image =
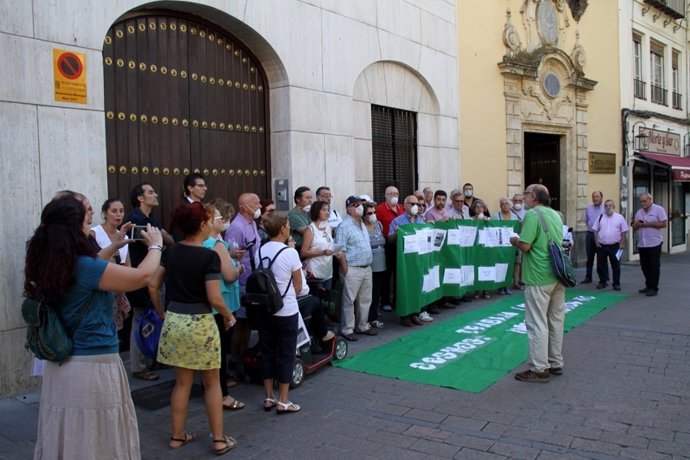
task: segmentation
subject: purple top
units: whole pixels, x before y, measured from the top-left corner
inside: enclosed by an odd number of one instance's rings
[[[448,217],[448,211],[444,208],[440,211],[434,207],[431,208],[423,215],[425,221],[428,222],[442,221]]]
[[[595,222],[599,217],[601,215],[605,213],[605,207],[603,203],[596,207],[592,204],[586,207],[584,218],[584,222],[587,227],[587,231],[594,232],[593,226]]]
[[[637,230],[638,240],[637,247],[641,248],[656,247],[663,243],[664,228],[642,227]],[[664,208],[656,204],[652,204],[647,212],[643,208],[639,209],[635,215],[635,220],[641,220],[645,222],[663,222],[668,220]]]
[[[242,214],[237,214],[226,231],[225,234],[225,240],[233,250],[233,240],[236,244],[235,248],[243,249],[251,241],[257,242],[253,248],[254,253],[259,250],[261,239],[258,233],[256,222],[247,220]],[[240,285],[244,286],[251,272],[251,268],[249,252],[246,252],[241,262],[245,269],[239,278]]]
[[[628,225],[624,218],[621,214],[613,212],[615,213],[609,217],[606,213],[603,215],[594,222],[594,228],[597,233],[597,240],[598,244],[611,245],[621,242],[622,237],[629,229]]]

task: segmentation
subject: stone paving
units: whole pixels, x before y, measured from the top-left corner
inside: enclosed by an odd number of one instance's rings
[[[226,458],[296,459],[301,458],[339,459],[366,458],[403,460],[429,458],[487,459],[514,458],[537,459],[673,459],[690,458],[690,318],[687,286],[690,279],[690,252],[663,257],[660,296],[649,298],[636,293],[643,280],[638,265],[623,266],[622,285],[628,299],[608,309],[566,335],[564,350],[566,365],[564,374],[543,385],[517,382],[510,373],[480,395],[362,374],[328,366],[307,377],[302,386],[291,392],[291,399],[303,405],[302,413],[278,417],[261,409],[262,391],[258,385],[241,384],[230,392],[248,405],[242,411],[225,412],[226,432],[237,438],[239,445]],[[144,459],[180,459],[213,458],[207,438],[208,426],[201,398],[191,401],[187,429],[201,434],[198,440],[178,451],[168,450],[169,407],[154,412],[137,408]],[[35,392],[0,401],[0,459],[26,459],[32,457],[39,395]],[[386,326],[380,335],[351,344],[351,352],[355,353],[410,332],[398,325],[392,313],[383,315]],[[437,316],[437,322],[495,300],[476,301]],[[165,378],[173,378],[170,370],[159,372]],[[143,382],[132,382],[133,388],[143,387]]]

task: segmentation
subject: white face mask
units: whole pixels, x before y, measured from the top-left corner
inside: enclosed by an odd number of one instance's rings
[[[484,214],[485,213],[481,212],[477,214],[477,218],[480,219],[484,219]]]
[[[473,190],[469,189],[464,191],[464,196],[468,198],[472,197],[473,195]]]
[[[255,220],[260,218],[261,216],[261,208],[258,208],[254,211],[254,215],[253,216]]]
[[[311,208],[311,204],[308,205],[303,208],[303,210],[306,214],[307,213],[309,212]]]
[[[230,225],[230,222],[227,222],[223,223],[223,231],[229,230],[228,229]]]
[[[372,214],[368,216],[368,219],[371,224],[373,224],[377,222],[377,218],[375,214]]]
[[[359,205],[355,210],[356,214],[361,217],[363,215],[364,209],[363,205]]]
[[[396,196],[392,197],[390,202],[392,206],[396,206],[398,203],[398,198],[399,197]]]
[[[521,210],[523,206],[522,203],[517,203],[514,205],[514,209],[518,211],[520,211]]]
[[[419,208],[416,204],[412,206],[410,210],[411,215],[416,216],[418,214]]]

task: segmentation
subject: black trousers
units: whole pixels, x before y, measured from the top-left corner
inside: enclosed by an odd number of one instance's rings
[[[383,307],[382,292],[384,281],[385,271],[381,272],[373,272],[372,283],[372,302],[370,308],[369,307],[368,322],[370,323],[373,321],[378,320],[378,308]]]
[[[228,395],[227,381],[228,379],[228,355],[230,352],[230,347],[233,327],[226,331],[223,316],[215,313],[214,318],[217,325],[220,337],[221,364],[220,366],[219,373],[221,389],[223,397]]]
[[[326,317],[322,307],[321,299],[312,295],[309,295],[298,299],[298,303],[303,319],[310,317],[307,325],[309,330],[315,341],[320,341],[328,333]]]
[[[387,241],[385,246],[386,262],[386,266],[387,268],[383,275],[381,291],[381,304],[384,305],[395,305],[391,300],[391,279],[393,282],[393,290],[395,290],[395,285],[397,254],[397,242],[391,243]]]
[[[658,289],[658,286],[660,274],[660,261],[662,244],[655,247],[638,248],[640,259],[640,263],[641,269],[645,278],[646,287],[650,289]]]
[[[593,270],[594,263],[594,259],[597,252],[596,242],[595,239],[594,232],[588,231],[586,233],[585,246],[587,259],[586,262],[586,278],[591,279]]]
[[[286,384],[291,382],[296,354],[296,348],[298,324],[298,314],[287,317],[276,316],[263,311],[258,314],[258,328],[261,357],[261,371],[262,379],[276,379],[279,383]]]
[[[609,275],[608,264],[611,263],[613,285],[620,285],[620,260],[615,256],[619,248],[619,243],[610,245],[601,245],[597,249],[597,274],[601,283],[608,283],[609,279]]]

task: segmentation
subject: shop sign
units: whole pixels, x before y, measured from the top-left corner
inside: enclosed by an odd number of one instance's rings
[[[690,169],[675,169],[671,171],[673,171],[674,181],[679,182],[690,182]]]
[[[616,155],[611,153],[603,153],[589,152],[589,173],[610,174],[615,174],[616,170]]]
[[[680,147],[681,141],[680,134],[659,130],[641,127],[639,129],[639,135],[647,136],[645,142],[647,146],[644,150],[648,152],[668,154],[680,156]]]

